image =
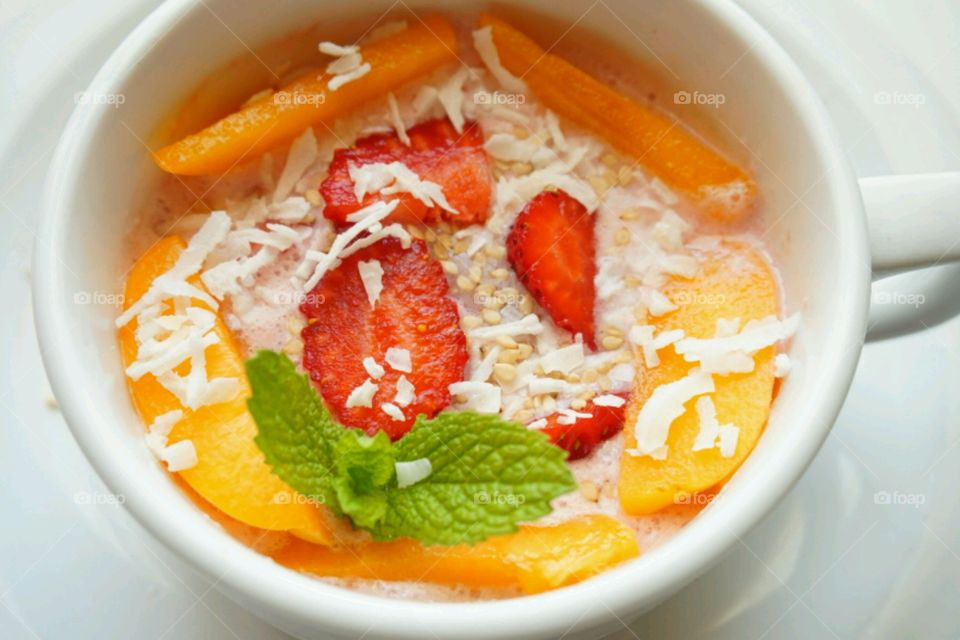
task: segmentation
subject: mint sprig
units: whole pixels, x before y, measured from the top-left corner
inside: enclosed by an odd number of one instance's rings
[[[473,543],[494,535],[516,531],[517,523],[533,520],[551,512],[550,500],[577,488],[566,462],[566,452],[550,443],[545,435],[501,418],[469,412],[448,412],[427,420],[422,414],[408,433],[394,444],[382,432],[371,438],[359,430],[342,427],[332,417],[306,376],[298,373],[289,358],[273,351],[261,351],[245,364],[253,393],[247,403],[259,430],[255,440],[275,474],[300,493],[326,503],[336,514],[348,516],[355,526],[370,531],[376,539],[414,538],[426,544]],[[430,461],[432,473],[417,483],[400,489],[397,484],[395,463],[425,459]]]

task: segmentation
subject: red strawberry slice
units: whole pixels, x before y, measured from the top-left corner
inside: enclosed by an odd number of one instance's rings
[[[585,343],[596,349],[594,315],[595,293],[594,277],[596,273],[594,229],[594,218],[581,203],[562,191],[544,191],[531,200],[517,217],[506,241],[508,259],[519,278],[534,298],[550,315],[557,325],[573,333],[582,333]]]
[[[309,323],[302,333],[304,344],[303,365],[336,418],[345,425],[362,429],[370,435],[382,430],[395,440],[409,430],[419,413],[431,418],[450,403],[449,385],[462,380],[468,357],[465,336],[460,328],[457,304],[447,296],[448,284],[440,264],[430,256],[424,242],[415,239],[407,250],[394,238],[386,238],[348,257],[335,269],[327,273],[306,298],[301,308]],[[376,382],[378,388],[370,407],[346,407],[349,394],[370,377],[363,365],[363,359],[370,356],[387,371]],[[378,260],[383,270],[382,291],[375,307],[371,309],[358,269],[358,262]],[[382,403],[395,403],[396,383],[402,374],[415,386],[415,399],[402,410],[405,420],[395,420],[381,409]],[[410,350],[413,372],[396,372],[386,364],[386,351],[392,347]]]
[[[454,214],[438,207],[428,207],[410,194],[402,193],[395,196],[401,203],[389,219],[404,223],[430,223],[442,218],[463,225],[482,223],[486,218],[492,197],[491,172],[480,127],[474,122],[466,123],[462,134],[458,134],[449,120],[444,118],[427,121],[408,130],[410,145],[404,145],[395,134],[377,134],[358,140],[354,148],[336,150],[328,170],[328,177],[321,183],[320,190],[326,204],[323,215],[338,224],[344,224],[349,214],[382,198],[378,193],[367,194],[361,203],[357,201],[349,171],[349,165],[360,166],[373,163],[401,162],[422,179],[440,185],[449,204],[460,213]]]
[[[569,461],[585,457],[594,451],[599,444],[617,434],[623,429],[626,403],[621,407],[599,406],[591,402],[579,413],[588,413],[592,416],[588,418],[578,418],[571,424],[563,424],[559,421],[565,417],[560,413],[552,414],[546,418],[548,424],[540,430],[550,438],[551,442],[569,452]]]

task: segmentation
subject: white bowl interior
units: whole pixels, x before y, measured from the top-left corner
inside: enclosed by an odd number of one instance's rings
[[[92,92],[124,94],[122,106],[83,105],[75,115],[54,165],[37,254],[37,306],[43,349],[54,387],[79,441],[112,490],[122,493],[134,514],[162,540],[219,580],[226,592],[285,629],[304,636],[320,635],[319,628],[346,637],[420,637],[425,629],[440,637],[554,637],[566,631],[590,635],[619,624],[608,609],[625,620],[648,608],[703,569],[765,512],[806,467],[836,415],[856,362],[865,313],[868,262],[862,213],[851,177],[817,102],[797,71],[760,29],[733,6],[664,0],[641,2],[567,3],[527,0],[518,4],[598,32],[676,81],[679,88],[726,97],[721,109],[702,108],[716,129],[740,141],[764,193],[763,236],[781,269],[788,311],[803,311],[803,328],[791,347],[796,368],[784,384],[766,432],[753,455],[730,482],[723,496],[666,546],[582,585],[522,601],[460,605],[434,605],[376,601],[377,620],[370,620],[371,599],[288,572],[236,542],[192,506],[150,456],[143,443],[142,428],[128,398],[116,345],[115,308],[107,304],[76,304],[74,298],[121,291],[129,221],[155,172],[144,142],[206,76],[241,53],[318,20],[327,20],[335,38],[339,21],[361,4],[287,0],[281,9],[237,0],[173,1],[163,6],[124,44],[91,87]],[[389,0],[372,0],[362,4],[363,14],[377,16],[394,4]]]

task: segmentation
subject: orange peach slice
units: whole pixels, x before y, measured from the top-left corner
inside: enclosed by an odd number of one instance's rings
[[[367,74],[332,91],[327,87],[331,76],[325,73],[310,73],[284,87],[272,97],[256,100],[199,132],[155,152],[155,161],[163,171],[183,175],[207,175],[225,172],[244,160],[255,157],[294,138],[308,127],[324,122],[328,123],[403,84],[456,59],[457,42],[453,27],[442,17],[432,15],[396,34],[361,47],[362,59],[372,67]]]
[[[635,515],[651,513],[716,485],[732,474],[752,450],[761,434],[770,410],[774,385],[774,346],[755,353],[755,369],[747,374],[713,375],[715,390],[711,395],[720,424],[733,424],[739,428],[739,438],[734,455],[725,459],[717,449],[692,450],[699,428],[699,417],[692,400],[685,405],[685,412],[672,423],[667,441],[668,453],[665,460],[656,460],[648,456],[637,457],[625,452],[636,444],[632,429],[640,410],[657,387],[684,378],[696,364],[687,362],[669,346],[660,352],[660,365],[647,369],[640,360],[634,389],[626,412],[625,451],[622,455],[619,482],[620,501],[625,512]],[[725,241],[718,250],[708,254],[697,276],[691,280],[675,279],[663,291],[680,308],[651,322],[658,332],[681,329],[687,337],[708,338],[715,336],[717,319],[741,318],[742,323],[778,314],[779,304],[777,281],[768,263],[758,251],[745,243]]]
[[[206,349],[207,371],[209,377],[223,376],[239,378],[243,386],[242,393],[234,400],[190,411],[150,373],[137,380],[128,380],[134,404],[145,423],[149,424],[159,415],[179,408],[185,415],[173,428],[169,441],[192,440],[199,460],[195,467],[178,472],[180,477],[198,494],[231,517],[253,527],[270,530],[290,530],[317,543],[327,543],[331,540],[325,510],[307,502],[271,472],[254,440],[257,428],[246,407],[246,398],[250,395],[241,354],[229,331],[218,316],[214,329],[221,341]],[[159,241],[138,260],[129,273],[125,289],[125,306],[129,306],[142,296],[156,277],[169,269],[186,246],[181,238],[174,236]],[[128,365],[136,358],[137,346],[135,339],[136,319],[119,329],[119,339],[124,363]],[[196,277],[191,283],[203,288]]]
[[[501,64],[514,75],[522,79],[546,106],[580,126],[601,136],[625,153],[629,154],[668,185],[690,197],[708,215],[725,222],[739,219],[751,211],[757,192],[755,183],[745,171],[722,157],[670,119],[612,89],[565,60],[544,50],[537,43],[502,20],[490,14],[481,14],[481,26],[490,26]]]
[[[494,537],[475,545],[425,546],[409,539],[336,548],[317,546],[295,539],[272,556],[276,561],[288,567],[320,576],[398,581],[418,581],[475,587],[518,588],[525,593],[536,593],[579,582],[638,555],[639,551],[634,532],[618,521],[606,516],[592,515],[549,526],[523,526],[517,533]]]

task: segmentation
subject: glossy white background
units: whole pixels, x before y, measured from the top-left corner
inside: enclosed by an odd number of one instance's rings
[[[29,262],[41,182],[59,132],[80,91],[109,52],[156,0],[0,0],[0,524],[0,638],[285,638],[236,606],[153,542],[108,496],[76,447],[58,412],[50,406],[29,309]],[[960,637],[960,321],[952,321],[916,336],[867,346],[844,413],[814,464],[783,504],[709,573],[615,637],[751,638]],[[795,1],[744,0],[743,5],[775,34],[813,80],[839,126],[846,149],[860,175],[960,169],[960,5],[952,0],[815,0]],[[946,295],[944,272],[901,277],[885,288],[878,301],[923,296],[927,305]],[[882,104],[879,93],[921,96],[922,105]]]

